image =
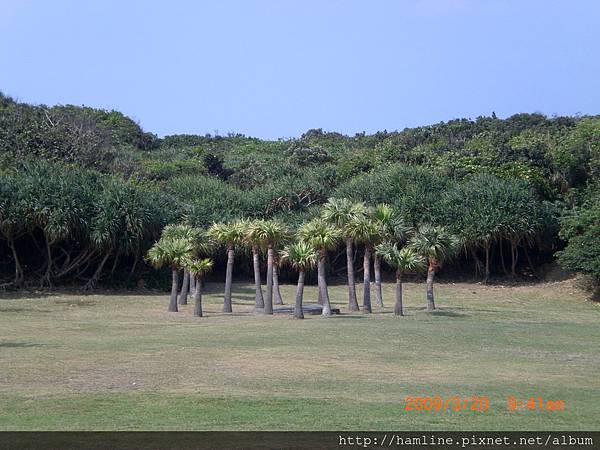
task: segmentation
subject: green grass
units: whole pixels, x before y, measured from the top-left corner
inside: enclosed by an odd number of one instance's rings
[[[124,295],[32,294],[21,297],[5,294],[0,299],[0,430],[217,430],[456,429],[505,430],[548,429],[595,430],[600,412],[600,326],[600,306],[589,301],[569,282],[509,287],[468,284],[439,284],[436,289],[439,311],[431,315],[424,310],[423,284],[407,284],[407,317],[395,318],[391,313],[393,285],[385,285],[386,308],[368,317],[359,312],[325,319],[315,315],[298,322],[286,316],[265,317],[252,314],[253,288],[248,285],[234,285],[234,315],[220,314],[220,285],[210,285],[205,300],[206,318],[192,318],[192,304],[182,308],[178,314],[167,313],[167,294]],[[403,398],[417,396],[489,396],[489,412],[405,411]],[[565,400],[566,411],[507,411],[506,400],[509,395]],[[332,300],[345,311],[346,291],[344,285],[331,288]],[[294,300],[294,286],[282,287],[287,302]],[[308,286],[306,300],[315,300],[316,290]]]

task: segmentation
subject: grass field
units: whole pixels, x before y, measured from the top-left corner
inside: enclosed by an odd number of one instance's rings
[[[176,314],[167,312],[167,294],[119,295],[38,294],[21,297],[7,294],[0,295],[0,430],[214,430],[461,429],[498,430],[549,429],[599,430],[600,402],[600,305],[585,300],[585,295],[567,282],[510,287],[471,284],[439,284],[436,289],[439,311],[431,315],[424,311],[424,285],[406,284],[407,317],[395,318],[391,313],[393,285],[385,285],[386,309],[369,316],[358,313],[331,317],[309,316],[302,322],[280,315],[269,317],[252,315],[253,289],[251,285],[234,285],[234,315],[220,314],[220,285],[209,285],[205,301],[206,318],[193,318],[191,303]],[[489,396],[491,408],[486,412],[462,411],[405,411],[403,398],[417,396]],[[506,400],[509,395],[565,401],[565,411],[507,411]],[[331,289],[332,300],[345,311],[346,291],[343,285]],[[288,303],[293,300],[294,286],[282,287]],[[310,285],[305,300],[315,300],[316,289]]]

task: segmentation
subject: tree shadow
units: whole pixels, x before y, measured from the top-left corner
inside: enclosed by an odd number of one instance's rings
[[[235,312],[230,313],[216,312],[204,313],[202,318],[210,317],[246,317],[251,316],[254,314],[251,312]]]
[[[473,308],[457,307],[453,307],[454,310],[467,311],[474,312],[478,312],[497,313],[501,313],[504,311],[499,310],[480,308]]]
[[[342,314],[335,314],[327,318],[332,318],[340,320],[344,319],[357,320],[363,320],[369,317],[367,316],[369,315],[355,315],[344,313],[340,313]]]
[[[433,316],[452,317],[467,317],[470,315],[455,311],[457,309],[464,309],[459,307],[450,309],[439,308],[439,307],[432,311],[428,311],[424,305],[423,307],[417,307],[405,308],[405,315],[407,310],[416,312],[421,313],[425,313],[429,314]]]
[[[22,342],[0,342],[0,348],[22,348],[39,347],[44,345],[45,344],[41,344]]]
[[[44,310],[32,308],[16,307],[14,308],[0,308],[0,313],[13,313],[11,312],[20,313],[49,313],[53,311],[49,310]]]
[[[434,316],[451,317],[468,317],[468,315],[466,314],[450,310],[443,310],[438,309],[434,310],[429,313]]]
[[[56,294],[51,292],[37,291],[31,291],[21,290],[19,291],[0,291],[0,300],[11,300],[30,299],[45,298]]]

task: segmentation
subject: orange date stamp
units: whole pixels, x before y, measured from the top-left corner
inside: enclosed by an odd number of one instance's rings
[[[472,395],[474,396],[450,396],[444,397],[437,395],[435,396],[406,396],[404,399],[404,409],[411,412],[428,411],[442,412],[453,411],[470,411],[482,413],[490,410],[490,401],[488,396]],[[565,400],[551,400],[540,396],[522,397],[512,395],[507,398],[505,405],[509,412],[522,411],[565,411]]]
[[[515,396],[509,396],[507,400],[507,406],[509,411],[565,411],[565,400],[552,400],[546,399],[541,396],[537,397],[519,398]]]
[[[443,397],[438,395],[434,396],[417,397],[408,396],[404,398],[404,407],[406,411],[435,411],[439,412],[450,411],[469,411],[484,412],[489,409],[489,398],[486,396],[477,396],[463,397],[459,396]]]

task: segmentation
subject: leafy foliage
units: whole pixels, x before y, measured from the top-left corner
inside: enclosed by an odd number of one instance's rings
[[[570,270],[581,272],[590,275],[600,284],[600,186],[592,186],[588,191],[588,196],[582,206],[575,208],[562,218],[560,236],[568,242],[567,246],[562,251],[558,252],[558,260],[562,266]]]
[[[410,247],[403,247],[399,249],[396,243],[385,241],[378,245],[375,249],[377,255],[381,257],[384,261],[396,270],[398,274],[411,273],[419,272],[424,270],[426,266],[426,262],[425,258]]]
[[[212,270],[214,264],[212,260],[208,258],[202,259],[192,259],[188,260],[184,263],[184,267],[190,272],[190,274],[194,275],[198,277],[202,277],[206,274]]]
[[[411,241],[409,246],[417,253],[426,258],[435,266],[440,266],[454,255],[457,249],[458,243],[458,239],[447,231],[444,227],[436,226],[426,225],[420,227],[417,233]]]
[[[517,254],[527,252],[528,265],[550,260],[554,251],[563,247],[558,260],[567,268],[593,274],[597,259],[594,190],[600,179],[600,117],[546,117],[540,114],[518,114],[503,120],[494,116],[462,119],[399,131],[349,136],[320,129],[309,130],[298,138],[267,141],[241,135],[174,135],[159,139],[119,112],[67,105],[27,105],[0,94],[0,255],[0,284],[11,278],[31,281],[45,277],[45,283],[87,280],[107,262],[111,274],[139,278],[148,268],[138,263],[166,224],[185,223],[194,228],[207,229],[214,223],[233,224],[244,218],[278,222],[287,228],[304,230],[304,237],[332,249],[337,239],[351,237],[375,245],[384,241],[403,243],[414,229],[429,223],[459,237],[464,258],[457,259],[452,265],[475,264],[484,253],[495,275],[509,250],[513,267],[528,273]],[[235,244],[241,243],[243,233],[238,229]],[[310,239],[305,227],[318,233]],[[335,239],[324,228],[334,228]],[[214,228],[210,238],[217,241]],[[197,242],[207,243],[207,236]]]
[[[153,245],[148,252],[147,259],[155,268],[160,268],[166,265],[176,268],[183,268],[192,256],[194,250],[194,246],[188,239],[182,238],[177,238],[171,239],[167,238],[163,238]]]
[[[329,224],[321,218],[316,218],[300,226],[298,231],[298,235],[301,240],[321,251],[333,250],[338,244],[341,237],[339,230]]]
[[[289,265],[296,270],[301,271],[305,271],[315,267],[318,259],[318,254],[316,250],[312,245],[305,241],[297,241],[285,247],[281,252],[281,262]]]

